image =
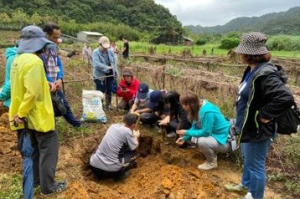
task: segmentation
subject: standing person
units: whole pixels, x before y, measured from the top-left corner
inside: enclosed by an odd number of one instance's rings
[[[93,52],[92,48],[91,48],[89,43],[85,43],[85,44],[82,51],[82,59],[84,62],[85,60],[87,64],[88,62],[89,67],[92,63],[92,52]]]
[[[117,108],[129,110],[133,104],[138,90],[139,84],[139,82],[133,75],[131,68],[127,67],[126,66],[123,70],[122,74],[123,78],[120,82],[119,85],[117,92],[117,96],[122,97],[122,99],[119,103]]]
[[[123,36],[122,40],[124,43],[122,51],[123,58],[127,60],[129,57],[129,44],[128,40],[124,37]]]
[[[228,141],[227,143],[229,131],[230,126],[229,121],[227,121],[220,111],[218,107],[206,100],[200,100],[196,94],[190,91],[189,91],[181,94],[180,99],[183,109],[187,111],[188,113],[189,120],[193,122],[191,128],[187,130],[177,130],[176,132],[180,137],[176,142],[179,146],[183,145],[185,141],[192,140],[200,149],[201,153],[203,153],[206,158],[206,162],[204,164],[198,165],[198,170],[209,170],[217,168],[217,153],[225,153],[230,151],[230,144]]]
[[[94,81],[96,85],[96,90],[98,90],[105,94],[106,105],[105,103],[105,105],[107,109],[113,109],[112,104],[111,106],[112,96],[112,90],[113,82],[117,77],[118,76],[118,72],[117,68],[115,64],[115,60],[113,51],[110,48],[110,43],[109,39],[105,36],[101,36],[99,40],[99,48],[95,49],[93,52],[93,71]]]
[[[123,119],[123,124],[114,124],[110,126],[97,149],[95,153],[91,156],[90,161],[91,168],[93,172],[99,179],[106,178],[113,178],[116,180],[125,177],[125,176],[129,169],[136,167],[136,161],[135,163],[136,155],[136,149],[139,143],[138,140],[139,135],[139,131],[134,131],[135,126],[138,119],[138,116],[134,114],[126,114]]]
[[[66,189],[66,182],[55,182],[55,174],[58,158],[58,134],[55,130],[54,114],[52,104],[49,88],[42,61],[39,57],[47,44],[52,44],[52,42],[46,39],[45,34],[39,27],[31,25],[22,29],[21,34],[21,38],[19,43],[18,54],[13,63],[11,69],[11,104],[9,114],[11,129],[18,131],[18,143],[22,143],[22,152],[26,144],[30,148],[28,157],[33,159],[33,173],[26,173],[28,178],[33,177],[34,185],[40,185],[42,194],[48,194],[58,192]],[[31,145],[25,137],[25,131],[30,134],[31,141]],[[24,118],[28,120],[28,129],[24,129]]]
[[[8,108],[10,107],[11,99],[11,89],[10,76],[11,66],[13,61],[17,54],[17,47],[10,47],[12,48],[7,48],[5,52],[6,61],[5,76],[5,81],[3,85],[2,89],[0,93],[0,106],[2,106],[2,105]]]
[[[118,59],[119,50],[117,45],[114,40],[113,42],[112,40],[111,45],[111,49],[113,50],[115,58],[116,65],[117,65]]]
[[[47,34],[47,38],[51,41],[57,45],[53,45],[53,47],[48,49],[41,55],[41,59],[42,59],[44,63],[44,67],[46,71],[46,76],[49,83],[50,81],[51,88],[51,92],[57,92],[57,93],[64,102],[64,104],[67,110],[66,114],[64,115],[63,116],[68,123],[75,127],[79,127],[81,126],[81,122],[75,117],[67,100],[64,93],[62,83],[63,85],[63,68],[61,60],[59,56],[58,55],[57,46],[59,43],[59,41],[61,33],[60,28],[56,23],[51,22],[47,24],[43,27],[43,31]]]
[[[166,93],[164,98],[165,104],[169,105],[170,109],[168,116],[164,119],[160,121],[159,120],[159,125],[165,127],[167,132],[167,137],[175,137],[176,135],[176,130],[187,129],[191,128],[191,124],[188,119],[187,112],[185,111],[180,103],[180,96],[178,92],[174,91],[170,91]]]
[[[236,50],[242,62],[248,65],[244,73],[239,89],[236,105],[237,114],[236,123],[236,127],[241,136],[240,140],[244,167],[241,184],[233,185],[224,185],[228,191],[249,191],[244,199],[262,199],[264,195],[264,191],[266,183],[266,175],[265,166],[268,149],[276,133],[276,127],[274,118],[278,117],[281,113],[293,104],[293,97],[291,92],[285,85],[287,79],[280,66],[276,66],[270,61],[271,55],[268,51],[266,44],[267,38],[263,33],[256,32],[252,32],[243,35],[241,41]]]
[[[148,88],[150,87],[145,83],[140,83],[142,84],[139,84],[138,92],[136,97],[134,101],[134,103],[130,110],[131,113],[141,114],[146,113],[150,113],[151,111],[151,109],[147,107],[147,106],[150,101],[150,96],[153,90]]]

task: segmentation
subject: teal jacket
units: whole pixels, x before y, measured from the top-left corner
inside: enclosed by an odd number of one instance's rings
[[[196,121],[193,121],[192,126],[189,130],[186,131],[186,133],[183,138],[186,141],[190,139],[192,138],[190,137],[206,137],[211,136],[215,138],[220,144],[225,145],[228,138],[230,123],[225,118],[220,111],[218,107],[217,107],[211,103],[205,100],[203,105],[202,106],[199,111],[199,116],[201,124],[201,128],[199,128],[199,126]]]
[[[4,106],[8,107],[8,108],[10,107],[11,97],[11,92],[10,75],[10,71],[12,63],[17,54],[17,47],[9,47],[11,48],[7,48],[5,52],[5,56],[7,61],[6,60],[5,77],[5,81],[2,87],[2,90],[0,94],[0,101],[3,101]]]

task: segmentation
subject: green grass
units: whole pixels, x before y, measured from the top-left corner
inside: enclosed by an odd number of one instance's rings
[[[21,199],[23,194],[22,191],[22,176],[19,174],[13,173],[15,174],[1,174],[0,181],[0,198],[3,199]]]

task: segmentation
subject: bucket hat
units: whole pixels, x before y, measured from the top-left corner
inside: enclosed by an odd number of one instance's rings
[[[267,44],[266,46],[267,37],[265,34],[258,32],[249,32],[251,33],[247,33],[242,36],[241,41],[237,48],[234,51],[240,54],[253,55],[261,55],[266,54],[268,53]]]
[[[21,35],[20,39],[18,43],[18,48],[17,52],[20,53],[34,53],[44,48],[45,46],[50,47],[55,45],[54,43],[47,39],[46,40],[46,36],[42,29],[36,26],[32,25],[24,27],[21,31]]]
[[[125,67],[123,70],[122,75],[125,76],[133,76],[132,69],[128,67]]]

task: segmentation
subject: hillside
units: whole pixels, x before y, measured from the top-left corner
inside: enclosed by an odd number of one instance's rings
[[[109,22],[115,24],[124,24],[137,29],[140,31],[150,31],[157,27],[166,27],[181,28],[181,24],[176,17],[170,14],[169,10],[162,6],[155,4],[153,0],[130,0],[132,1],[124,0],[83,0],[79,1],[75,0],[40,0],[30,1],[16,0],[12,1],[4,0],[0,0],[0,14],[6,13],[11,19],[11,21],[4,21],[4,17],[0,17],[0,23],[10,23],[19,22],[23,20],[24,24],[32,22],[32,15],[52,18],[56,21],[60,20],[65,21],[75,20],[78,23],[85,24],[83,23],[104,22]],[[24,19],[27,17],[21,16],[16,16],[16,11],[21,9],[30,19]]]
[[[273,13],[267,14],[260,17],[242,17],[234,19],[222,26],[205,27],[199,26],[201,25],[195,26],[186,26],[191,32],[196,33],[203,33],[207,32],[212,33],[226,33],[232,31],[239,31],[243,32],[250,31],[261,31],[267,34],[274,35],[279,34],[283,34],[296,35],[300,34],[300,7],[294,7],[285,12]]]

